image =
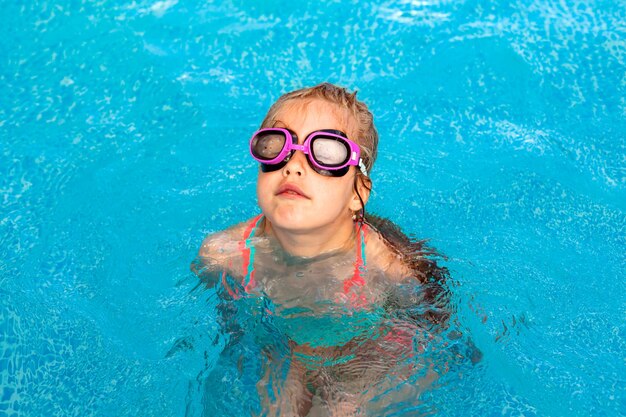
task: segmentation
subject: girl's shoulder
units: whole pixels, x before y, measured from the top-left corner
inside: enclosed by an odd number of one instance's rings
[[[393,281],[399,281],[411,275],[410,269],[400,254],[392,247],[379,230],[368,224],[369,228],[366,240],[366,255],[367,263],[369,268],[373,267],[381,271],[385,276]]]
[[[236,224],[224,230],[207,235],[203,241],[198,251],[197,260],[206,267],[228,271],[237,275],[243,264],[241,248],[242,243],[245,239],[244,235],[249,226],[254,220],[253,218],[238,224]]]
[[[435,250],[428,248],[423,240],[411,239],[395,224],[389,220],[378,216],[367,214],[365,221],[369,230],[367,241],[367,248],[368,264],[375,266],[385,273],[388,278],[394,281],[401,281],[409,278],[416,279],[422,283],[434,280],[443,283],[447,270],[437,265],[435,258],[439,257]]]

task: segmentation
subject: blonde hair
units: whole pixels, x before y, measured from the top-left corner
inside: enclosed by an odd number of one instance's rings
[[[374,125],[372,114],[364,103],[356,98],[357,92],[349,93],[346,88],[339,87],[330,83],[325,82],[315,86],[296,90],[282,95],[270,108],[261,125],[262,128],[273,127],[276,121],[276,117],[278,113],[283,107],[287,103],[294,100],[302,100],[321,99],[338,106],[339,108],[347,110],[350,114],[354,116],[357,125],[356,138],[349,138],[361,146],[361,156],[369,174],[373,166],[377,156],[378,139],[379,139],[378,133]]]

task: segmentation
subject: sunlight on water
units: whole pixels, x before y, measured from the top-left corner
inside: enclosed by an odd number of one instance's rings
[[[6,4],[0,18],[3,39],[0,92],[0,414],[9,416],[126,415],[246,415],[267,408],[277,386],[296,380],[286,398],[305,399],[315,414],[327,415],[329,406],[370,385],[370,415],[616,415],[624,412],[623,353],[626,349],[624,265],[626,121],[624,3],[600,0],[510,2],[416,1],[292,3],[230,0],[192,3],[168,0]],[[232,301],[219,285],[209,288],[188,270],[204,237],[258,214],[255,193],[257,165],[249,158],[245,143],[280,93],[326,80],[356,89],[374,113],[381,138],[368,212],[388,217],[412,237],[426,240],[444,256],[437,261],[450,271],[444,287],[451,316],[445,328],[414,320],[424,313],[419,285],[395,288],[415,301],[406,305],[373,303],[356,314],[321,285],[290,288],[321,296],[307,304],[277,297],[270,270],[258,291]],[[322,268],[311,276],[328,284],[346,274],[332,275]]]

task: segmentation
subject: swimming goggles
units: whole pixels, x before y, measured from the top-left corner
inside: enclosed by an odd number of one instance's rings
[[[337,130],[327,129],[318,130],[309,134],[302,145],[298,145],[298,139],[295,133],[288,129],[282,128],[263,128],[254,133],[250,141],[250,152],[253,158],[261,163],[262,172],[271,172],[280,169],[286,165],[296,150],[302,151],[307,157],[308,162],[312,169],[321,175],[337,177],[344,176],[349,170],[350,166],[358,166],[363,174],[367,177],[367,171],[365,165],[360,157],[360,150],[357,144],[349,140],[343,132]]]

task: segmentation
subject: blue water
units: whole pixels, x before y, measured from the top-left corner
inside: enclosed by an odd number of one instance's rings
[[[3,2],[0,17],[0,387],[0,416],[167,415],[250,415],[240,406],[256,392],[235,392],[251,375],[216,365],[226,340],[219,335],[214,294],[197,290],[188,266],[205,235],[255,215],[255,165],[246,152],[246,140],[280,93],[328,80],[357,90],[374,113],[381,138],[369,211],[391,218],[413,237],[426,238],[445,255],[458,323],[483,353],[482,361],[442,379],[416,403],[388,415],[473,415],[604,416],[625,415],[626,289],[626,4],[622,1],[400,1],[244,2],[110,1]],[[193,337],[195,348],[168,354],[180,337]],[[214,392],[202,392],[200,381],[223,376]]]

